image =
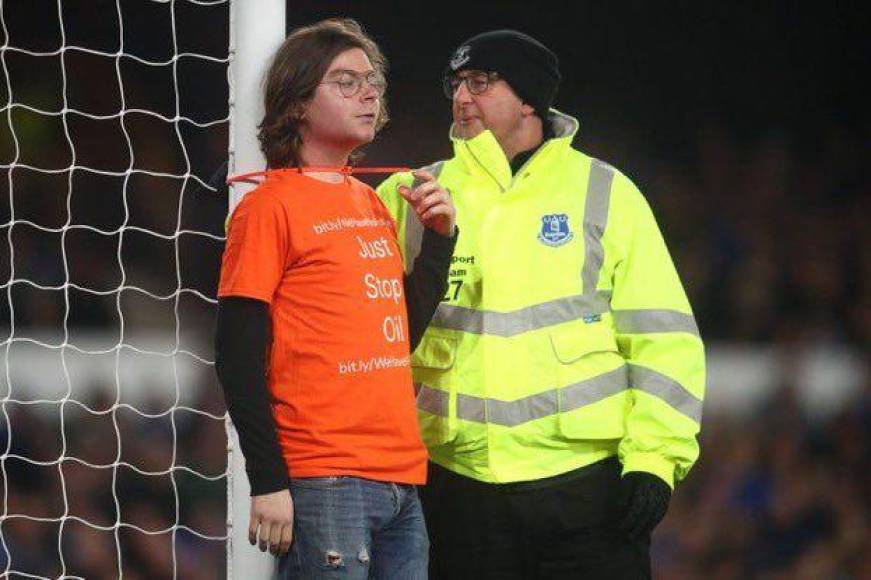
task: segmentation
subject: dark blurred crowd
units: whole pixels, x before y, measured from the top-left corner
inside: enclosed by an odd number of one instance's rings
[[[639,184],[651,200],[688,290],[705,339],[747,342],[845,342],[868,346],[871,341],[871,233],[867,223],[871,210],[871,137],[867,129],[832,121],[805,133],[769,133],[741,140],[722,124],[706,123],[699,131],[695,155],[686,163],[661,165]]]
[[[838,415],[819,423],[809,422],[788,388],[782,388],[756,415],[740,420],[709,416],[702,428],[702,459],[677,492],[667,517],[654,534],[654,561],[657,578],[680,580],[700,578],[723,580],[754,578],[765,580],[859,580],[871,578],[871,520],[871,472],[867,469],[871,452],[871,384],[867,384],[860,400]]]
[[[4,404],[6,413],[0,417],[0,441],[5,447],[0,491],[6,499],[0,554],[0,570],[10,569],[42,577],[123,578],[143,580],[176,578],[210,580],[226,575],[226,440],[223,421],[178,409],[147,407],[142,411],[159,417],[149,419],[127,408],[113,408],[114,396],[109,389],[97,389],[98,394],[84,401],[96,414],[73,404],[24,405],[10,402]],[[193,407],[221,417],[225,411],[219,392],[209,384]]]

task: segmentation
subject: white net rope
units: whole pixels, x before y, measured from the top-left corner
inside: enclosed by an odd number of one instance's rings
[[[213,380],[211,336],[226,200],[208,180],[227,153],[228,0],[117,0],[73,3],[60,0],[0,0],[0,63],[0,200],[0,382],[0,494],[0,577],[45,578],[212,578],[224,575],[226,539],[226,416]]]

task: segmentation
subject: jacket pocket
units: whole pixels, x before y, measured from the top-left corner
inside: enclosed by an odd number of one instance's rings
[[[625,418],[631,404],[627,387],[626,365],[618,350],[614,333],[608,325],[602,322],[587,324],[581,321],[576,321],[550,333],[550,339],[554,357],[554,374],[558,391],[558,422],[561,435],[570,440],[621,438],[625,433]]]
[[[456,389],[454,378],[454,370],[457,346],[457,340],[451,337],[429,336],[422,340],[412,357],[412,366],[416,392],[416,402],[422,439],[428,447],[446,444],[456,438]]]
[[[614,333],[607,325],[602,322],[587,324],[580,321],[576,321],[550,333],[550,339],[555,357],[562,365],[570,365],[590,354],[604,352],[618,352]]]

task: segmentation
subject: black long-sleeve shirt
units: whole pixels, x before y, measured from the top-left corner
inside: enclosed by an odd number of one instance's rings
[[[283,458],[270,405],[270,398],[266,377],[266,359],[270,336],[270,320],[268,303],[259,300],[240,297],[227,297],[219,299],[215,345],[217,374],[223,389],[228,411],[237,429],[253,496],[261,495],[285,489],[290,481]],[[411,272],[404,277],[404,291],[408,320],[410,351],[414,351],[446,291],[448,270],[459,232],[455,230],[453,237],[445,237],[426,228],[423,235],[421,251],[415,260]]]

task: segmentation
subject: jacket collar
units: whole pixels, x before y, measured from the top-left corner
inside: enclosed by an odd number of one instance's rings
[[[489,175],[498,185],[503,192],[512,186],[513,177],[509,161],[495,137],[489,129],[471,139],[465,140],[455,136],[455,126],[451,124],[450,137],[453,144],[455,155],[464,165],[470,173]],[[549,159],[563,155],[570,148],[571,143],[579,128],[579,120],[551,108],[547,121],[551,125],[553,137],[547,140],[525,164],[522,171],[529,172]]]

